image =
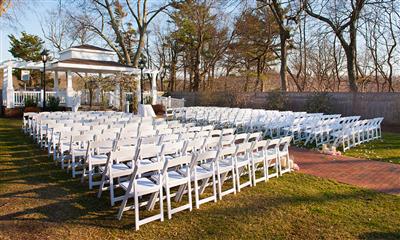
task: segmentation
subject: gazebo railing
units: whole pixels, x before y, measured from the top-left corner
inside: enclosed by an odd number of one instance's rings
[[[173,108],[184,107],[185,100],[183,98],[181,99],[174,98],[161,96],[158,96],[157,99],[157,104],[161,104],[167,107],[168,108]]]
[[[41,91],[15,91],[14,94],[14,106],[19,107],[24,106],[25,104],[25,99],[33,99],[38,102],[40,106],[43,100],[43,90],[39,90]],[[59,92],[57,98],[58,96],[60,100],[60,104],[65,104],[66,102],[65,92]],[[56,92],[54,91],[46,91],[46,101],[48,101],[51,95],[52,96],[56,96]]]

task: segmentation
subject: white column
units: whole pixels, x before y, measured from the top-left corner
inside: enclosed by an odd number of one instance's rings
[[[66,99],[67,107],[72,107],[73,104],[74,92],[72,84],[72,74],[71,70],[68,70],[66,73],[67,86],[66,91]]]
[[[6,68],[3,69],[3,86],[2,90],[3,98],[3,105],[7,107],[8,108],[14,108],[14,90],[13,85],[12,70],[13,70],[11,62],[7,62],[6,65],[7,65]]]
[[[55,71],[54,74],[54,87],[55,95],[58,96],[59,96],[59,80],[58,71]]]
[[[98,87],[96,90],[96,102],[100,104],[102,99],[101,98],[101,87]],[[102,78],[102,73],[99,73],[99,78]]]
[[[138,103],[139,105],[141,101],[141,78],[140,74],[137,78],[136,94]]]
[[[120,107],[120,84],[116,84],[114,92],[114,102],[113,106],[119,109]]]
[[[152,103],[153,105],[157,103],[157,89],[156,82],[157,82],[156,80],[158,72],[153,72],[151,76],[152,76],[151,83],[151,89]]]

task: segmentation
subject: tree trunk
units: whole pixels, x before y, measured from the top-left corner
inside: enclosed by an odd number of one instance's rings
[[[281,60],[280,67],[280,75],[281,87],[281,91],[286,92],[287,90],[287,78],[286,74],[287,68],[287,55],[286,44],[287,38],[285,33],[281,33],[280,36],[280,56]]]
[[[139,38],[137,50],[134,56],[134,58],[132,62],[133,67],[138,67],[138,63],[144,47],[146,42],[146,35],[147,27],[145,24],[143,27],[139,29]]]
[[[345,49],[346,59],[348,74],[348,78],[350,90],[352,92],[357,92],[358,90],[356,82],[355,63],[354,55],[354,51],[353,51],[351,46],[350,46],[346,48]]]

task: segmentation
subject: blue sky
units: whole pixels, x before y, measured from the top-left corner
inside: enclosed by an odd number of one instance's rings
[[[22,14],[15,13],[17,14],[19,20],[19,24],[17,24],[13,27],[7,26],[0,20],[0,62],[12,58],[11,54],[7,51],[10,47],[8,35],[11,34],[19,35],[20,32],[25,31],[31,34],[39,35],[43,39],[42,29],[41,31],[40,22],[41,16],[48,10],[57,6],[58,0],[22,0],[22,3],[30,5],[28,10],[27,8]]]

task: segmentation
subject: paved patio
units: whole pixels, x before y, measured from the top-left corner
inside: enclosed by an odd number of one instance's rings
[[[291,153],[294,160],[300,167],[300,172],[334,180],[345,183],[371,189],[390,194],[400,194],[400,164],[394,164],[383,162],[359,159],[345,156],[335,156],[325,155],[318,152],[305,149],[296,148],[292,148]]]

